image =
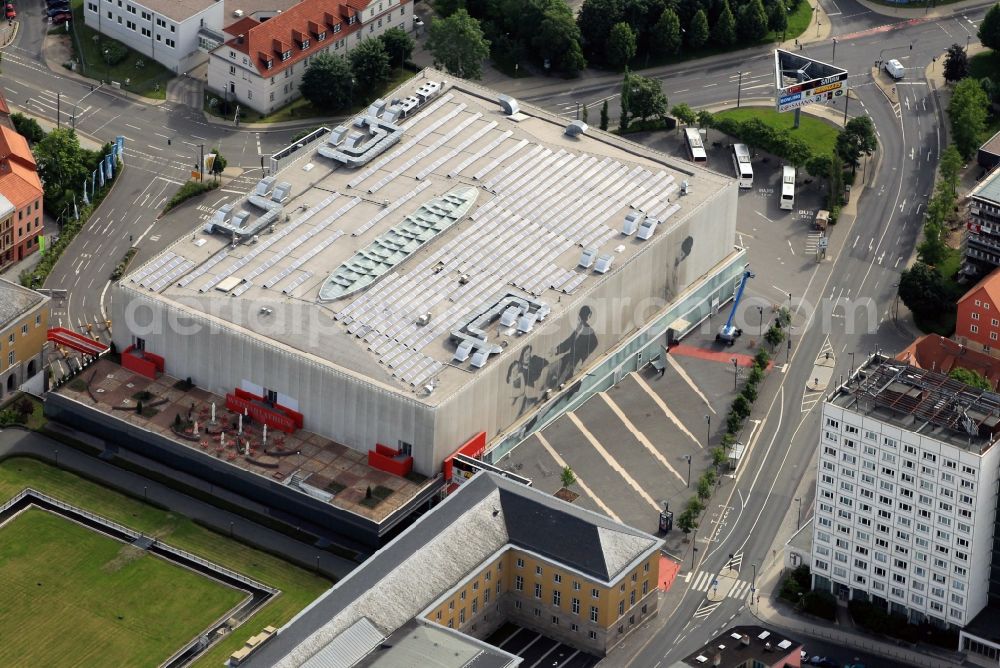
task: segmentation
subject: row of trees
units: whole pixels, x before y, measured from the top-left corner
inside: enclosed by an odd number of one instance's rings
[[[346,56],[325,53],[316,56],[304,74],[300,86],[300,93],[316,107],[324,111],[337,111],[353,105],[355,90],[361,91],[361,97],[367,98],[378,93],[390,78],[393,64],[399,63],[401,68],[412,54],[414,43],[409,34],[401,28],[387,29],[378,39],[363,40]]]
[[[751,413],[753,405],[758,398],[760,386],[764,379],[766,370],[771,360],[771,356],[767,349],[761,347],[755,356],[752,366],[741,391],[734,400],[726,417],[726,431],[721,439],[720,445],[711,450],[713,468],[706,470],[698,480],[696,486],[696,495],[687,502],[677,520],[677,527],[686,534],[698,527],[698,519],[705,508],[705,504],[719,479],[719,469],[729,458],[729,449],[736,443],[738,435]],[[791,312],[786,308],[781,308],[763,338],[775,350],[787,337],[786,331],[791,322]]]

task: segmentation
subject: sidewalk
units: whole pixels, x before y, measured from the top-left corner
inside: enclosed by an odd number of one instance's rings
[[[985,2],[981,0],[968,0],[947,4],[942,4],[932,8],[922,7],[909,8],[884,5],[866,0],[857,0],[859,4],[874,13],[903,20],[923,18],[935,18],[960,14],[965,11],[992,6],[995,2],[991,1]]]

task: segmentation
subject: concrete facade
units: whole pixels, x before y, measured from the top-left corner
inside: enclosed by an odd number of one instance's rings
[[[224,3],[211,0],[146,0],[142,3],[131,0],[84,0],[84,15],[86,25],[155,61],[177,74],[185,73],[207,59],[207,52],[202,48],[199,33],[203,29],[221,31],[224,21]]]

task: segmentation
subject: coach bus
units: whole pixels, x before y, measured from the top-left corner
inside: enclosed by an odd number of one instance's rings
[[[751,164],[750,154],[746,145],[739,143],[735,143],[732,148],[733,152],[732,158],[738,184],[740,189],[749,189],[753,187],[753,170]]]
[[[794,210],[796,169],[791,166],[782,166],[782,172],[781,191],[780,208],[783,210]]]
[[[698,163],[703,163],[707,162],[707,155],[701,135],[699,130],[695,128],[686,128],[685,133],[689,155],[692,161]]]

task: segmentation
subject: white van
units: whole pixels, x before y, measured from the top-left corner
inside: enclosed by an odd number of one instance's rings
[[[753,173],[749,151],[746,145],[739,143],[732,145],[733,155],[733,163],[739,189],[749,189],[753,187]]]
[[[887,60],[884,66],[885,71],[894,79],[898,80],[903,78],[905,74],[902,64],[896,59]]]
[[[782,166],[782,172],[780,210],[793,210],[794,208],[796,171],[794,167],[790,166]]]

